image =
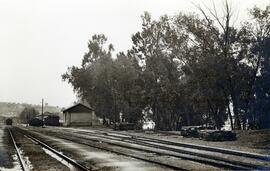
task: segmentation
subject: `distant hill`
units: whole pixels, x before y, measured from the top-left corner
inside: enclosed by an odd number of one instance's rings
[[[33,107],[41,113],[41,105],[35,105],[23,103],[19,103],[5,102],[0,102],[0,116],[10,117],[14,117],[18,116],[19,113],[26,107]],[[45,105],[43,109],[44,109],[44,112],[59,113],[61,112],[61,108],[60,107],[52,106]]]

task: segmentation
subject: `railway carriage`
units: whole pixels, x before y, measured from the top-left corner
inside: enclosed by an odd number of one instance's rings
[[[5,123],[6,121],[6,125],[12,125],[13,121],[11,118],[7,118],[9,119],[6,119]]]

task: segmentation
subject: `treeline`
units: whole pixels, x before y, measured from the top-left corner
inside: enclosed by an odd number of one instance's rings
[[[212,125],[219,129],[224,125],[224,121],[228,119],[235,122],[231,125],[233,129],[245,129],[248,124],[255,128],[270,128],[270,122],[270,4],[264,10],[255,7],[249,11],[250,20],[243,22],[236,27],[233,22],[232,11],[227,2],[224,6],[224,12],[222,17],[218,16],[216,9],[204,9],[197,7],[203,17],[195,14],[180,14],[173,16],[164,15],[158,20],[152,20],[150,13],[145,13],[142,17],[142,31],[138,32],[132,36],[133,45],[131,49],[126,52],[121,52],[115,55],[113,45],[107,43],[107,38],[103,35],[94,35],[88,44],[88,51],[83,57],[81,66],[71,66],[61,78],[70,83],[80,98],[86,101],[95,108],[96,112],[100,117],[109,118],[111,122],[118,122],[120,118],[128,122],[139,123],[147,116],[155,121],[157,129],[166,130],[175,130],[180,125]]]

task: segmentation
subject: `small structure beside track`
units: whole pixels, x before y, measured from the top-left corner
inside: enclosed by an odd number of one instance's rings
[[[99,119],[95,114],[95,113],[94,109],[90,107],[80,103],[78,103],[64,110],[63,111],[63,116],[64,121],[63,126],[88,126],[101,125],[101,123]]]

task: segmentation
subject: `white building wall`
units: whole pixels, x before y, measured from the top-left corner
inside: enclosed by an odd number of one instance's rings
[[[88,126],[99,125],[101,124],[99,120],[96,116],[94,112],[88,113],[68,113],[68,112],[63,115],[67,115],[63,117],[65,118],[64,119],[64,126]]]
[[[92,114],[90,113],[69,113],[71,114],[70,117],[70,123],[71,125],[86,126],[91,126],[92,124]]]

